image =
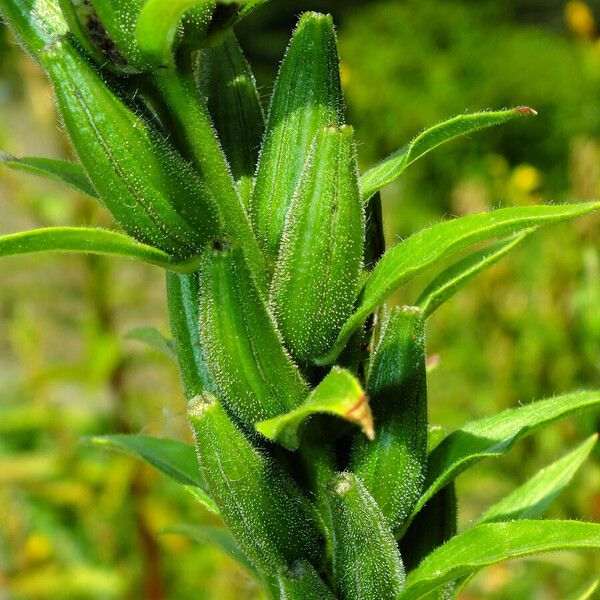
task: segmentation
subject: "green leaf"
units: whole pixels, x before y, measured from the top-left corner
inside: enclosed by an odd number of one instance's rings
[[[502,455],[509,451],[516,442],[543,427],[575,413],[600,408],[600,392],[579,392],[559,396],[516,408],[506,410],[500,413],[469,423],[451,434],[433,450],[429,457],[429,461],[425,491],[414,510],[413,515],[417,513],[428,500],[439,490],[474,463],[484,458]]]
[[[484,567],[512,559],[539,553],[561,550],[592,549],[600,549],[600,524],[571,521],[533,521],[524,520],[515,522],[480,524],[455,537],[425,558],[417,568],[409,574],[406,587],[397,600],[416,600],[448,582],[470,575]]]
[[[159,331],[155,328],[146,326],[144,327],[137,327],[132,329],[126,333],[125,338],[131,340],[135,340],[143,343],[170,359],[176,360],[176,356],[173,341],[168,339]]]
[[[193,271],[198,264],[199,259],[195,258],[183,261],[178,261],[163,251],[137,242],[128,236],[112,231],[79,227],[50,227],[1,236],[0,238],[0,257],[42,252],[87,253],[116,256],[140,260],[170,270],[183,273]]]
[[[541,516],[558,495],[563,491],[592,450],[597,442],[598,434],[594,434],[574,450],[552,464],[539,471],[535,476],[488,509],[477,522],[482,523],[496,521],[505,521],[521,519],[532,519]]]
[[[593,597],[600,584],[600,579],[595,579],[588,582],[574,593],[568,596],[567,600],[587,600]]]
[[[532,229],[473,253],[446,269],[435,278],[423,292],[415,304],[420,307],[424,314],[424,318],[428,317],[438,308],[469,282],[479,274],[497,262],[515,248],[535,230]]]
[[[92,198],[98,199],[98,195],[90,181],[82,165],[65,161],[44,158],[30,157],[18,158],[4,152],[0,152],[0,161],[8,167],[14,170],[23,171],[69,185],[84,194]]]
[[[230,558],[243,567],[254,576],[258,575],[257,570],[239,548],[230,533],[225,529],[221,527],[193,525],[187,524],[178,524],[167,528],[162,532],[165,534],[176,534],[181,535],[201,544],[208,544],[218,549]]]
[[[557,206],[545,205],[499,209],[495,211],[467,216],[440,223],[420,231],[387,251],[367,280],[359,307],[346,323],[330,351],[318,360],[318,364],[330,364],[337,357],[354,331],[359,328],[371,312],[384,302],[387,297],[418,274],[447,256],[465,249],[470,246],[496,237],[510,235],[529,228],[562,221],[587,214],[600,208],[600,202]]]
[[[212,0],[148,0],[144,5],[137,20],[136,31],[137,39],[142,52],[153,58],[158,65],[165,65],[172,62],[173,48],[183,14],[192,7],[213,4]]]
[[[389,156],[379,164],[365,173],[360,181],[363,193],[363,199],[366,203],[378,190],[391,183],[403,173],[407,167],[432,150],[444,143],[453,139],[485,128],[505,123],[520,116],[527,115],[537,115],[536,111],[528,107],[520,107],[508,110],[491,111],[459,115],[430,128],[418,135],[406,146]]]
[[[373,420],[367,399],[359,381],[349,371],[335,366],[331,371],[308,397],[304,403],[296,409],[283,415],[258,423],[255,428],[269,439],[277,441],[290,450],[296,450],[300,444],[300,427],[305,420],[315,414],[328,414],[335,415],[354,423],[360,425],[365,435],[370,439],[374,439]]]
[[[219,514],[218,508],[205,490],[206,486],[201,473],[193,446],[170,439],[151,437],[140,435],[108,435],[89,438],[90,443],[103,448],[135,456],[142,459],[167,476],[181,484],[202,504],[212,513]]]

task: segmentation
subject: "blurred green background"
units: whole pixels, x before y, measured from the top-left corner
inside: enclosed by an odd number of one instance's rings
[[[162,274],[158,269],[120,261],[90,257],[33,256],[2,260],[0,272],[0,600],[223,599],[260,599],[258,591],[236,566],[214,550],[164,531],[178,523],[210,523],[215,520],[164,478],[129,458],[103,453],[81,440],[95,433],[133,432],[187,439],[183,399],[175,366],[165,357],[124,336],[133,327],[150,325],[168,333]],[[314,1],[286,0],[258,10],[239,34],[257,74],[263,98],[268,101],[275,71],[298,13],[309,8],[332,12],[337,20],[349,119],[357,129],[364,168],[403,144],[427,125],[465,111],[531,104],[540,115],[449,144],[413,166],[399,182],[383,192],[389,243],[445,216],[466,214],[500,206],[589,199],[600,196],[600,2],[549,0],[450,0]],[[543,231],[457,296],[429,322],[428,351],[441,359],[429,378],[432,421],[453,428],[474,417],[564,391],[600,386],[600,218],[593,217]],[[18,155],[67,156],[70,152],[58,125],[49,89],[41,73],[21,52],[8,32],[0,31],[0,147]],[[475,518],[486,506],[598,428],[600,417],[574,418],[520,444],[507,458],[479,465],[458,479],[461,526]],[[480,574],[464,592],[464,599],[561,599],[600,571],[598,555],[555,554],[494,567]],[[75,192],[0,169],[0,234],[45,225],[109,223],[105,214]],[[597,451],[549,513],[554,517],[600,520],[600,456]],[[402,292],[395,300],[410,304],[424,285],[421,279]]]

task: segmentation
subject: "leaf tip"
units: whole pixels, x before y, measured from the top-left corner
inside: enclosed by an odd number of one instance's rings
[[[526,116],[527,115],[538,116],[538,111],[531,107],[527,106],[519,106],[514,109],[514,110],[517,114]]]

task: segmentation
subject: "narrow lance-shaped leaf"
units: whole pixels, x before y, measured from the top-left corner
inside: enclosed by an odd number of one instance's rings
[[[195,270],[198,264],[198,259],[180,261],[159,249],[142,244],[123,234],[101,229],[92,229],[80,227],[49,227],[4,236],[0,237],[0,257],[43,252],[76,253],[88,253],[121,257],[140,260],[170,270],[183,273]]]
[[[363,209],[358,188],[356,156],[352,127],[326,127],[318,133],[294,197],[287,213],[283,236],[271,286],[271,299],[276,319],[287,346],[295,358],[306,363],[325,352],[333,343],[343,324],[350,315],[357,295],[362,263],[365,226]]]
[[[319,575],[311,564],[305,561],[299,561],[278,576],[280,596],[280,600],[335,600],[333,593]]]
[[[531,230],[470,254],[465,258],[446,269],[435,278],[423,292],[415,304],[420,307],[424,314],[424,318],[428,318],[432,313],[461,289],[465,285],[485,270],[496,263],[519,245],[533,230]]]
[[[18,158],[0,151],[0,162],[14,170],[22,171],[58,182],[65,184],[92,198],[98,198],[97,193],[93,187],[82,165],[66,161],[35,157],[30,157]]]
[[[262,147],[251,209],[252,218],[259,240],[272,263],[276,258],[283,231],[286,214],[316,134],[326,126],[342,124],[343,118],[343,106],[335,32],[331,17],[310,12],[303,15],[294,33],[282,64],[272,98],[265,136]]]
[[[258,423],[255,428],[269,439],[277,441],[290,450],[296,450],[300,444],[300,429],[304,421],[311,416],[317,414],[331,414],[342,418],[360,426],[365,436],[372,440],[374,436],[373,421],[367,398],[358,380],[348,371],[335,366],[331,371],[300,406],[295,410],[275,418]]]
[[[155,350],[164,356],[172,360],[176,359],[173,341],[168,339],[156,328],[147,326],[133,328],[125,334],[125,339],[138,341]]]
[[[507,523],[491,523],[478,525],[455,537],[425,558],[419,566],[409,574],[406,587],[397,600],[417,600],[443,585],[454,580],[467,576],[485,567],[511,559],[557,550],[600,549],[600,524],[571,521],[553,521],[524,520]]]
[[[308,394],[308,387],[286,351],[269,310],[253,281],[240,249],[235,248],[211,249],[204,254],[200,277],[199,319],[200,327],[200,338],[208,371],[215,384],[216,391],[223,399],[227,406],[248,429],[253,431],[255,423],[283,414],[298,407]]]
[[[252,196],[253,180],[258,160],[258,155],[264,129],[264,117],[254,77],[247,61],[234,34],[230,33],[223,43],[200,52],[197,59],[197,67],[200,90],[208,97],[208,107],[242,199],[248,208]]]
[[[578,447],[560,459],[540,471],[533,477],[504,498],[489,508],[480,518],[477,522],[482,523],[494,521],[510,521],[520,519],[532,519],[541,516],[558,495],[565,489],[579,468],[587,458],[597,442],[598,434],[594,434]]]
[[[256,569],[240,549],[231,535],[227,530],[222,527],[218,527],[202,525],[179,524],[169,527],[162,532],[164,534],[172,534],[181,535],[201,544],[208,544],[218,549],[249,572],[252,576],[258,576]]]
[[[345,600],[370,600],[395,599],[404,585],[405,577],[403,565],[396,543],[384,517],[375,501],[358,478],[349,473],[341,473],[335,477],[332,483],[329,496],[331,517],[333,528],[333,574],[340,596]]]
[[[307,502],[295,483],[278,464],[263,450],[254,446],[248,439],[231,421],[218,400],[206,393],[190,407],[189,416],[194,435],[198,461],[209,492],[219,508],[224,521],[229,527],[239,547],[258,568],[271,572],[287,568],[295,560],[315,560],[320,550],[319,535]]]
[[[92,437],[88,441],[102,448],[120,452],[140,458],[167,476],[189,489],[200,503],[211,512],[219,514],[218,508],[207,492],[207,486],[198,465],[193,446],[170,439],[150,437],[141,435],[110,435]]]
[[[204,244],[219,234],[221,228],[215,200],[203,181],[158,131],[130,108],[117,96],[96,71],[66,39],[46,48],[42,54],[42,61],[52,81],[57,102],[68,133],[91,180],[105,205],[115,218],[132,237],[177,256],[186,257],[198,253]]]
[[[199,324],[199,274],[181,275],[173,273],[167,273],[167,295],[171,330],[173,337],[173,343],[178,362],[185,393],[187,399],[191,400],[206,390],[214,391],[214,384],[207,368],[204,350],[200,339]]]
[[[384,319],[371,359],[367,383],[367,389],[371,402],[378,434],[373,441],[357,440],[353,449],[351,459],[351,469],[364,484],[379,506],[390,528],[396,528],[410,515],[413,507],[422,493],[427,463],[427,399],[424,340],[424,321],[420,310],[415,307],[396,307]]]
[[[422,230],[387,251],[369,277],[362,293],[359,307],[346,323],[332,349],[317,360],[318,364],[329,364],[337,357],[354,331],[361,326],[370,313],[378,307],[390,295],[415,276],[447,256],[465,249],[472,245],[500,236],[510,235],[529,228],[558,222],[584,215],[599,209],[600,202],[556,206],[544,205],[501,209],[487,213],[466,216],[437,224],[427,229]]]
[[[475,462],[484,458],[502,455],[512,448],[517,441],[545,426],[575,413],[598,408],[600,404],[600,392],[580,392],[564,395],[512,409],[470,423],[449,435],[430,455],[427,475],[426,490],[414,510],[413,515],[440,489]]]
[[[440,145],[455,138],[486,128],[505,123],[522,115],[537,115],[536,111],[528,107],[520,107],[509,110],[491,111],[460,115],[427,129],[416,137],[406,146],[391,155],[379,164],[365,173],[361,180],[364,201],[366,202],[381,188],[391,183],[401,175],[409,165]]]

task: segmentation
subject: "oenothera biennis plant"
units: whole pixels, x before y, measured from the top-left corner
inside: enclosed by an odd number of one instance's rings
[[[140,334],[175,354],[187,399],[194,446],[172,440],[118,435],[95,440],[99,444],[135,453],[192,492],[204,508],[223,518],[222,530],[181,525],[179,531],[214,543],[241,563],[273,599],[409,600],[454,595],[481,568],[504,560],[556,549],[600,548],[600,524],[538,519],[594,447],[594,436],[487,510],[476,524],[457,534],[454,479],[480,459],[504,454],[520,439],[561,418],[600,407],[600,392],[582,391],[522,406],[468,424],[435,443],[428,423],[425,345],[425,320],[467,282],[515,248],[538,227],[584,215],[600,208],[599,203],[509,208],[443,221],[385,250],[379,189],[400,177],[411,164],[447,140],[535,113],[530,107],[461,115],[427,130],[374,168],[360,175],[353,130],[346,122],[332,18],[311,12],[301,17],[282,62],[266,120],[249,66],[232,29],[259,1],[121,0],[0,0],[4,19],[51,80],[62,122],[81,163],[2,155],[7,166],[65,182],[101,203],[113,216],[120,229],[48,228],[0,237],[0,256],[47,251],[107,254],[137,259],[165,268],[173,339],[167,346],[149,330]],[[412,306],[387,308],[385,299],[418,274],[465,250],[470,252],[435,277]]]

